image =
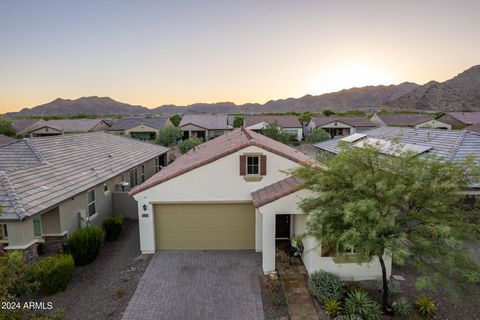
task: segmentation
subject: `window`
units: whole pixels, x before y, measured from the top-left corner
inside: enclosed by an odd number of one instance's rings
[[[260,173],[260,171],[259,156],[247,156],[247,175],[259,175]]]
[[[90,217],[96,214],[95,195],[95,194],[94,190],[91,190],[87,192],[88,211],[88,216]]]
[[[137,168],[130,170],[130,184],[132,188],[138,185],[138,170]]]
[[[145,165],[142,164],[141,167],[141,183],[145,182]]]
[[[34,233],[34,237],[40,237],[42,236],[41,223],[41,219],[39,215],[33,217],[33,223]]]
[[[0,224],[0,240],[4,239],[8,239],[8,234],[7,225],[5,224]]]
[[[104,192],[108,192],[109,188],[108,187],[108,183],[106,182],[104,182],[103,187]]]

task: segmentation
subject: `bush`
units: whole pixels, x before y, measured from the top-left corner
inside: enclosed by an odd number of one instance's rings
[[[397,295],[401,293],[401,291],[400,282],[396,280],[392,279],[388,279],[387,282],[389,290],[389,294],[393,295]],[[377,287],[380,292],[383,292],[383,282],[381,279],[377,281]]]
[[[262,134],[274,140],[281,142],[285,144],[288,144],[289,142],[296,141],[296,135],[294,134],[282,131],[280,127],[275,123],[271,124],[267,124],[263,130],[262,128]]]
[[[310,143],[316,143],[330,139],[331,139],[331,135],[328,132],[321,128],[316,128],[312,130],[311,130],[309,134],[306,136],[305,140]]]
[[[412,310],[410,305],[406,298],[402,297],[399,298],[393,302],[392,307],[394,314],[400,316],[408,316],[410,315]]]
[[[323,305],[324,310],[327,315],[328,316],[332,318],[336,317],[340,315],[342,311],[341,301],[337,299],[333,298],[329,298],[327,299],[326,299]]]
[[[119,215],[115,215],[110,218],[104,221],[103,223],[103,227],[105,231],[105,239],[108,241],[117,240],[122,230],[123,224],[124,224],[124,220],[123,216]]]
[[[155,141],[156,143],[164,146],[168,146],[172,144],[176,143],[177,140],[182,137],[182,131],[181,129],[177,127],[168,126],[163,128],[159,129],[156,140]]]
[[[274,292],[270,295],[271,303],[276,307],[278,307],[286,304],[286,300],[284,295],[283,292]]]
[[[383,314],[381,306],[377,303],[372,300],[368,293],[361,289],[357,289],[347,294],[344,304],[344,309],[346,314],[352,316],[357,316],[364,319],[369,320],[373,320],[380,319]]]
[[[169,119],[175,127],[179,127],[178,126],[182,119],[182,116],[178,114],[174,114],[176,115],[171,116]]]
[[[182,154],[188,153],[187,152],[190,150],[199,145],[203,143],[203,140],[198,138],[194,138],[187,139],[178,144],[179,150]]]
[[[31,270],[33,279],[38,282],[40,290],[46,295],[51,295],[66,289],[73,275],[74,267],[74,261],[72,256],[60,254],[60,255],[51,256],[31,266]]]
[[[77,230],[72,235],[68,240],[68,246],[70,251],[73,256],[76,266],[82,266],[91,263],[97,257],[104,242],[104,231],[99,227],[94,226],[90,226],[85,228]]]
[[[339,278],[335,274],[320,270],[315,272],[311,274],[308,283],[308,285],[311,292],[321,303],[324,303],[326,299],[332,298],[341,300],[343,296],[343,285]]]
[[[432,317],[435,315],[437,308],[435,303],[434,300],[429,297],[425,295],[421,295],[416,299],[415,304],[417,310],[421,315],[426,317],[427,316]]]

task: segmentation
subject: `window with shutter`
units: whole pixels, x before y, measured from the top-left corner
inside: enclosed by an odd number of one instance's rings
[[[244,155],[240,155],[240,159],[239,163],[240,169],[240,174],[241,176],[245,176],[246,174],[246,156]]]
[[[267,160],[265,155],[261,155],[260,158],[260,175],[265,176],[267,173]]]

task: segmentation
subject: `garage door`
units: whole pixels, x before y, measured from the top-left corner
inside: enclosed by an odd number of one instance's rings
[[[232,249],[255,249],[255,211],[252,204],[163,204],[161,205],[155,205],[155,228],[156,246],[157,250],[209,250]]]

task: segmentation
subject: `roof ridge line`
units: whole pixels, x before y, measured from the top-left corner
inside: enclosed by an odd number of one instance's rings
[[[245,134],[249,141],[251,140],[255,140],[247,130],[247,129],[242,126],[241,129],[244,134]]]
[[[453,160],[453,159],[458,151],[459,151],[461,145],[467,133],[467,131],[466,130],[462,130],[459,135],[451,151],[450,152],[449,160]]]
[[[4,187],[6,192],[6,194],[12,205],[16,214],[19,218],[21,220],[23,220],[26,216],[27,218],[26,211],[20,201],[5,171],[0,171],[0,181],[3,182]]]
[[[35,156],[41,164],[48,164],[48,162],[44,159],[42,155],[38,150],[33,144],[29,138],[25,138],[24,140],[27,145],[31,150]]]

